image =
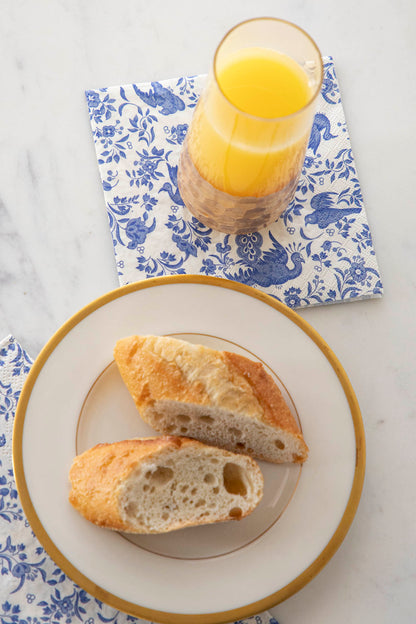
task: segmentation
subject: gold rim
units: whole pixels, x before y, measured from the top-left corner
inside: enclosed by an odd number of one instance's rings
[[[154,278],[120,287],[98,298],[83,308],[66,322],[49,340],[33,364],[23,388],[16,411],[13,435],[13,467],[18,491],[24,512],[41,544],[56,563],[69,577],[93,596],[115,608],[135,616],[164,624],[221,624],[257,614],[270,608],[290,597],[311,581],[328,562],[340,546],[348,531],[358,507],[364,481],[365,465],[365,434],[359,406],[352,386],[337,357],[317,332],[301,317],[294,311],[272,297],[249,286],[217,277],[194,275],[183,275]],[[355,472],[350,494],[344,513],[337,528],[325,547],[315,561],[290,583],[267,597],[236,609],[208,614],[180,614],[150,609],[124,600],[100,587],[80,572],[65,557],[46,532],[38,517],[30,497],[24,473],[22,449],[22,443],[25,415],[32,390],[39,374],[50,355],[67,334],[83,319],[99,308],[116,299],[132,292],[165,284],[185,283],[206,284],[238,291],[255,298],[272,307],[287,317],[305,332],[321,350],[331,365],[341,384],[348,402],[355,432],[356,448]]]

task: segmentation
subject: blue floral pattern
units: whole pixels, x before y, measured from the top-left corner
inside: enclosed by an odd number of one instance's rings
[[[143,621],[119,611],[93,597],[70,580],[55,564],[49,557],[32,532],[22,510],[14,479],[11,455],[13,421],[17,403],[25,380],[32,364],[31,358],[11,336],[0,342],[0,548],[0,624],[117,624],[138,623]],[[278,624],[274,618],[266,613],[243,621],[239,624]]]
[[[299,184],[294,199],[280,218],[267,229],[243,236],[226,236],[199,223],[184,206],[177,186],[177,167],[179,155],[193,112],[206,79],[200,76],[86,91],[86,96],[113,241],[120,285],[150,277],[186,273],[212,275],[242,282],[259,288],[294,308],[306,306],[381,296],[383,289],[350,143],[332,57],[324,59],[324,81]]]

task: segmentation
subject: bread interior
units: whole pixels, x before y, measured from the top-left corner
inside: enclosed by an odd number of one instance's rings
[[[240,414],[235,414],[224,409],[207,406],[201,406],[173,401],[156,401],[152,406],[146,410],[145,418],[150,425],[159,432],[170,435],[187,436],[197,439],[206,444],[220,447],[238,453],[245,453],[258,458],[277,463],[292,462],[300,462],[306,460],[305,446],[300,436],[279,428],[270,426],[258,419]]]
[[[230,458],[228,453],[211,449],[192,448],[188,446],[178,450],[165,452],[158,457],[140,463],[126,481],[121,490],[119,498],[119,507],[122,518],[137,532],[160,533],[192,525],[242,518],[253,510],[262,497],[263,484],[260,471],[249,458],[243,457]]]

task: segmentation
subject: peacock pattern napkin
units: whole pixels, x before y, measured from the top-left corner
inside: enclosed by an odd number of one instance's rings
[[[294,199],[278,220],[269,227],[250,234],[226,235],[206,227],[190,214],[180,196],[177,183],[177,165],[180,151],[197,101],[206,80],[205,76],[185,77],[157,82],[112,87],[86,91],[90,119],[121,285],[151,277],[186,273],[212,275],[244,283],[260,289],[293,308],[381,296],[383,289],[352,151],[332,57],[325,57],[323,84],[301,176]]]
[[[146,623],[141,620],[117,610],[89,595],[62,572],[44,550],[32,531],[22,509],[13,475],[12,448],[13,421],[18,400],[25,380],[33,361],[12,336],[0,341],[0,624],[109,624]],[[240,621],[236,624],[278,624],[275,618],[266,612]]]

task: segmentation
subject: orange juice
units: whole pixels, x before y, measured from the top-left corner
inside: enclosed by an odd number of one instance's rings
[[[261,197],[281,190],[296,178],[302,163],[310,126],[301,115],[293,115],[308,105],[312,93],[307,74],[295,60],[271,48],[250,47],[241,49],[228,56],[220,66],[216,66],[217,88],[206,90],[197,107],[188,136],[188,147],[190,156],[200,175],[217,189],[231,195]]]
[[[185,208],[205,226],[224,233],[237,234],[258,231],[276,221],[288,206],[295,194],[312,125],[323,77],[323,64],[319,49],[309,35],[295,24],[276,18],[255,18],[238,24],[225,35],[216,50],[213,67],[194,113],[179,159],[177,175],[178,188]]]

